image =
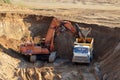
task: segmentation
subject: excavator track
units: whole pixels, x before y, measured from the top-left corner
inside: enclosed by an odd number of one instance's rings
[[[30,58],[30,62],[34,63],[35,61],[36,63],[37,57],[36,55],[35,55],[31,55]]]

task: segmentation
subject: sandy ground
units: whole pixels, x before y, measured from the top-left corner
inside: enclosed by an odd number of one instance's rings
[[[44,79],[43,80],[47,79],[46,80],[70,80],[76,79],[74,80],[95,80],[95,77],[92,70],[91,67],[84,65],[74,65],[68,61],[64,60],[59,60],[53,63],[49,63],[40,61],[37,61],[34,65],[33,63],[29,63],[22,55],[19,55],[9,49],[9,48],[18,49],[16,48],[18,47],[13,44],[18,43],[19,45],[19,41],[14,40],[10,40],[6,38],[4,37],[3,36],[0,40],[0,60],[1,58],[0,65],[0,79],[5,80],[23,80],[31,80],[35,75],[38,80]],[[8,4],[0,5],[0,12],[3,13],[15,13],[28,14],[32,14],[48,16],[54,16],[58,18],[67,20],[74,21],[82,23],[93,24],[102,25],[101,27],[105,26],[110,27],[120,27],[120,14],[119,16],[120,10],[120,6],[117,4],[104,4],[100,5],[99,3],[94,4],[94,5],[90,3],[82,4],[84,3],[75,3],[77,4],[69,3],[65,3],[61,4],[57,3],[48,3],[44,2],[45,4],[43,5],[42,3],[26,2],[21,2],[20,5],[29,7],[33,9],[33,10],[28,9],[23,7],[22,8],[17,6],[9,5]],[[110,71],[104,67],[108,64],[110,63],[105,60],[102,62],[101,63],[103,72],[108,76],[111,76],[111,74],[107,75],[106,73]],[[109,33],[111,30],[108,29],[108,32],[106,29],[104,33],[104,29],[102,35]],[[115,50],[113,54],[113,55],[116,54]],[[109,69],[113,69],[114,68],[108,67]],[[116,58],[115,55],[112,59]],[[118,66],[115,67],[119,70]],[[98,33],[102,32],[98,30]],[[118,47],[114,47],[117,48],[120,46],[118,44]],[[102,42],[106,41],[106,42],[108,41],[104,40]],[[118,55],[119,57],[119,53],[117,51]],[[110,62],[109,58],[111,58],[110,56],[108,59]],[[111,79],[109,80],[115,80],[113,79],[109,78]],[[104,38],[100,36],[101,38],[98,39]],[[109,37],[106,39],[109,40]],[[112,38],[114,37],[110,37],[110,39]],[[119,80],[119,78],[115,79],[117,80],[118,79]],[[16,2],[13,3],[16,4]],[[23,22],[22,25],[24,25]],[[112,34],[113,33],[109,34],[112,35]],[[111,44],[110,42],[109,46]],[[117,76],[118,78],[118,73]],[[9,70],[9,74],[8,72]]]

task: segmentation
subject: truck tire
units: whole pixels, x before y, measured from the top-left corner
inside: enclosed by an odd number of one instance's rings
[[[90,57],[90,62],[92,62],[93,58],[93,54],[91,54]]]
[[[31,55],[30,58],[30,62],[34,63],[35,61],[36,63],[37,56],[35,55]]]
[[[49,56],[49,62],[51,62],[51,63],[55,61],[56,57],[56,52],[51,52],[51,54]]]

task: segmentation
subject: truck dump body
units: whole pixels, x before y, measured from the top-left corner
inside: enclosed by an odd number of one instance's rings
[[[77,38],[75,42],[74,43],[74,44],[78,44],[82,46],[89,46],[91,49],[93,46],[93,40],[94,42],[93,38],[87,38],[86,37],[85,42],[83,38]]]

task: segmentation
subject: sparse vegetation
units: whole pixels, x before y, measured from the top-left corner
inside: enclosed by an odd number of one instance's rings
[[[0,0],[0,3],[11,3],[10,0]]]
[[[11,3],[10,0],[5,0],[7,4],[8,3]]]

